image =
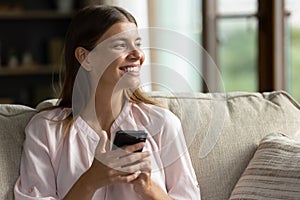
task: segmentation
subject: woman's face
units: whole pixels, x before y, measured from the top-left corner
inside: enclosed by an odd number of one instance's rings
[[[143,52],[140,48],[141,44],[141,39],[138,33],[137,28],[135,24],[130,22],[119,22],[110,27],[103,35],[99,40],[97,47],[92,50],[89,55],[90,59],[89,61],[92,67],[92,74],[97,76],[93,78],[98,80],[98,87],[113,87],[113,89],[135,88],[139,86],[140,82],[140,70],[145,58]]]

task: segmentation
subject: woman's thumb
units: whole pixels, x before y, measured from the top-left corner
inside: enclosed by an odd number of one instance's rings
[[[107,152],[106,151],[106,145],[108,137],[106,131],[104,131],[102,130],[100,134],[100,140],[96,148],[95,156],[99,161],[100,156],[99,154]]]

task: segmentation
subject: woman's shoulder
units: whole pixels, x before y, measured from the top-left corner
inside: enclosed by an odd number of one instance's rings
[[[46,135],[50,132],[54,132],[52,131],[58,127],[56,126],[60,126],[58,122],[60,122],[66,118],[71,112],[71,109],[65,108],[56,108],[52,109],[46,110],[41,111],[34,115],[28,123],[25,129],[25,132],[26,136],[29,135],[35,137],[46,137]]]
[[[143,106],[149,107],[149,108],[157,113],[158,113],[164,116],[174,118],[178,118],[178,116],[176,115],[171,111],[165,107],[159,106],[156,105],[143,103],[145,105]]]
[[[60,121],[64,119],[71,113],[71,109],[67,108],[54,108],[52,109],[44,110],[40,111],[33,116],[30,121],[29,124],[33,123],[37,121],[41,122],[42,121]]]
[[[149,116],[150,118],[161,119],[164,123],[179,124],[180,124],[180,118],[168,109],[167,108],[151,104],[143,103],[139,103],[135,105],[137,106],[143,111],[145,115]]]

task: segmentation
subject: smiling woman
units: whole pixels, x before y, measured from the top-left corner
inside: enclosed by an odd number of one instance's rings
[[[14,191],[16,200],[51,199],[78,199],[82,200],[105,199],[110,199],[114,200],[122,198],[133,200],[146,199],[176,199],[181,200],[200,199],[200,193],[196,177],[182,131],[181,123],[175,115],[144,95],[140,89],[140,70],[145,58],[144,54],[140,47],[141,39],[137,30],[137,24],[133,16],[124,9],[114,6],[92,6],[80,10],[73,19],[66,36],[65,51],[65,71],[63,85],[58,105],[44,110],[35,115],[28,124],[25,131],[26,137],[24,143],[20,169],[20,176],[16,182]],[[148,133],[145,141],[112,150],[112,141],[120,130],[127,132],[137,130]]]
[[[90,77],[95,80],[90,81],[97,84],[92,85],[93,92],[101,91],[105,88],[110,87],[115,87],[114,92],[116,95],[117,91],[127,88],[131,88],[133,90],[137,89],[140,84],[139,72],[144,61],[144,54],[140,47],[140,43],[141,39],[138,33],[135,23],[127,22],[119,22],[111,26],[100,38],[97,42],[97,45],[91,52],[83,47],[77,47],[75,51],[75,55],[77,59],[86,70],[91,74]]]

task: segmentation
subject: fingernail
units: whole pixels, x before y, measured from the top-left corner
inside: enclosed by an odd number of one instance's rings
[[[141,173],[140,169],[139,171],[135,172],[136,175],[142,174]]]
[[[138,144],[138,148],[143,148],[145,145],[145,143],[143,142]]]

